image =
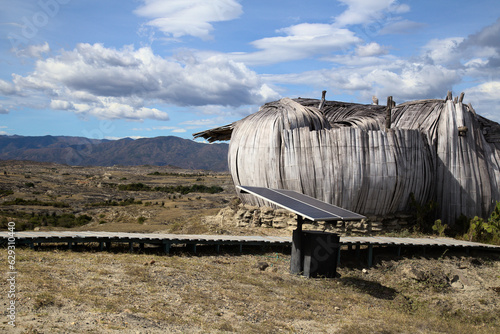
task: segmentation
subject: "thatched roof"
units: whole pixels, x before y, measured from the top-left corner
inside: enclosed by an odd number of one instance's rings
[[[257,112],[229,125],[193,134],[211,141],[230,139],[229,156],[229,167],[236,185],[246,185],[295,190],[359,213],[383,215],[406,209],[411,192],[420,203],[437,200],[443,221],[452,224],[460,214],[485,216],[490,213],[496,201],[500,199],[500,125],[477,115],[471,105],[462,104],[463,95],[453,101],[450,93],[445,99],[411,101],[396,106],[389,100],[389,106],[369,105],[311,99],[285,99],[265,104]],[[243,197],[243,201],[256,203],[254,198]]]

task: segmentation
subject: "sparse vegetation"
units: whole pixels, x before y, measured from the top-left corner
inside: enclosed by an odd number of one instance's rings
[[[486,221],[482,218],[476,216],[469,221],[469,228],[467,233],[464,237],[470,241],[475,241],[500,245],[500,202],[497,202],[495,208],[488,219]]]
[[[412,223],[416,231],[424,233],[432,233],[432,227],[436,219],[436,214],[438,206],[436,202],[430,201],[424,204],[419,203],[415,198],[414,194],[410,193],[409,202],[410,212],[412,215]]]
[[[439,218],[438,221],[437,219],[431,229],[437,233],[439,237],[443,237],[445,234],[445,230],[447,229],[448,225],[446,224],[442,224],[442,222]]]
[[[57,208],[65,208],[69,207],[69,204],[62,202],[48,202],[35,199],[31,199],[15,198],[14,200],[8,201],[3,202],[2,205],[6,206],[10,205],[31,206],[49,206]]]
[[[56,214],[55,212],[49,213],[48,212],[42,213],[36,213],[32,212],[30,213],[19,211],[11,212],[13,211],[0,211],[0,215],[4,216],[1,226],[4,230],[7,226],[7,221],[6,216],[17,222],[16,223],[16,230],[22,231],[23,230],[31,230],[37,227],[47,226],[71,228],[81,226],[89,223],[93,218],[85,214],[76,216],[73,214],[68,213]]]
[[[8,189],[0,189],[0,197],[11,195],[14,193],[12,190]]]
[[[380,260],[375,268],[365,271],[355,266],[343,265],[338,269],[342,277],[334,279],[307,279],[289,273],[290,254],[277,251],[258,252],[236,256],[231,253],[217,255],[209,252],[197,257],[180,252],[170,256],[161,256],[154,253],[141,254],[122,252],[72,252],[59,249],[34,250],[19,248],[17,270],[31,275],[18,275],[17,285],[23,289],[18,304],[17,325],[21,332],[32,326],[43,332],[139,332],[146,331],[154,333],[182,332],[225,333],[229,331],[241,333],[423,333],[497,333],[500,325],[498,296],[492,289],[478,288],[486,284],[474,280],[474,289],[439,289],[435,286],[446,280],[446,270],[457,270],[465,266],[481,277],[482,281],[493,278],[499,264],[475,258],[420,259]],[[405,273],[409,271],[424,271],[423,281]],[[258,265],[263,260],[269,265],[262,271]],[[6,322],[0,324],[0,330],[6,330]],[[0,303],[7,300],[5,294],[0,297]]]
[[[88,206],[95,207],[117,206],[140,205],[144,203],[140,200],[137,200],[137,201],[133,198],[126,198],[128,199],[118,200],[108,200],[101,202],[99,202],[88,204]]]
[[[195,173],[197,174],[189,173],[180,173],[166,172],[162,172],[154,171],[156,172],[149,173],[146,175],[157,176],[167,176],[184,177],[188,178],[195,177],[206,176],[209,174],[201,173]]]
[[[213,194],[222,192],[223,188],[219,186],[209,186],[194,184],[190,186],[185,186],[181,185],[175,186],[159,186],[151,187],[146,185],[142,183],[134,183],[130,184],[124,185],[119,185],[118,189],[122,191],[155,191],[169,193],[173,194],[174,193],[186,194],[191,193],[208,193]]]

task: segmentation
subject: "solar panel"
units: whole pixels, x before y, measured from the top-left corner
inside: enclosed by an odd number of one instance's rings
[[[344,209],[316,199],[312,197],[290,190],[263,188],[265,187],[235,186],[243,193],[248,193],[258,197],[297,214],[312,221],[331,221],[346,220],[348,221],[361,220],[367,217]]]

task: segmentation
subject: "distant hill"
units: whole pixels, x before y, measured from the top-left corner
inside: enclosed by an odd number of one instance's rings
[[[0,136],[0,160],[28,160],[42,162],[52,162],[70,165],[87,166],[140,165],[154,165],[161,166],[170,165],[188,169],[200,169],[216,171],[228,171],[227,159],[228,144],[204,144],[173,136],[137,139],[135,140],[128,138],[117,140],[106,140],[90,139],[82,137],[58,136],[42,136],[38,137],[20,136],[5,136]]]

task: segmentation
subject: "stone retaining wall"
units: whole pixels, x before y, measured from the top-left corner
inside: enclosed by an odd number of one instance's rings
[[[292,230],[296,229],[296,215],[284,209],[274,209],[270,207],[260,207],[242,204],[237,206],[222,208],[216,216],[205,217],[205,220],[220,225],[231,225],[239,227],[251,227],[272,228]],[[374,216],[370,216],[360,221],[315,222],[307,223],[303,224],[303,230],[311,230],[324,231],[345,234],[358,234],[360,235],[375,234],[400,230],[408,227],[408,222],[411,216],[407,214],[395,214],[382,217]]]

